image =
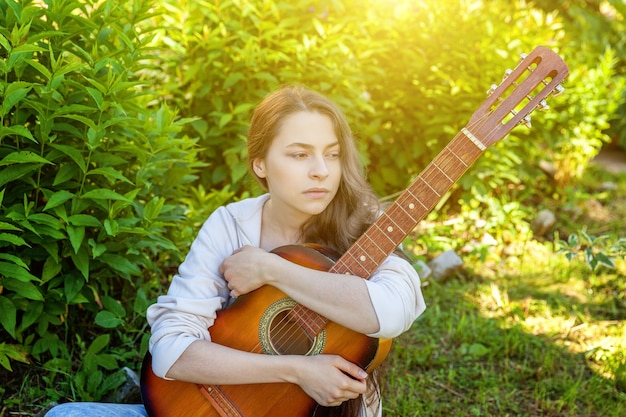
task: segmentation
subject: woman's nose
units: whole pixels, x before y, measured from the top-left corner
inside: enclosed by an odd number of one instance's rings
[[[329,175],[329,171],[326,160],[322,157],[317,157],[312,159],[312,165],[310,171],[310,176],[314,178],[319,178],[317,179],[325,178]]]

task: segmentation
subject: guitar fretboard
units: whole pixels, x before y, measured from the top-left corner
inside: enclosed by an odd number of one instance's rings
[[[423,218],[431,211],[444,195],[475,161],[482,153],[485,147],[473,134],[466,129],[462,129],[455,137],[422,172],[417,178],[377,220],[345,253],[329,271],[335,273],[353,274],[368,279],[386,257],[390,255]]]

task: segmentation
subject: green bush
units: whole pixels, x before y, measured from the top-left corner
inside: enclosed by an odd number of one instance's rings
[[[126,361],[137,361],[146,348],[145,315],[150,289],[169,276],[170,268],[181,260],[173,240],[180,232],[185,207],[179,201],[187,194],[186,187],[196,179],[198,148],[195,141],[180,132],[186,122],[164,105],[157,105],[146,74],[153,64],[149,44],[152,34],[139,23],[151,17],[150,2],[49,0],[45,2],[7,0],[0,5],[0,239],[0,293],[1,325],[0,364],[10,371],[12,360],[33,361],[68,378],[76,396],[85,399],[97,399],[120,382],[118,374],[109,375]],[[126,356],[109,354],[104,349],[113,337],[117,343],[128,343]]]
[[[457,0],[389,3],[371,0],[343,0],[317,9],[304,1],[287,2],[265,1],[260,4],[234,0],[215,3],[162,1],[162,12],[150,23],[159,29],[153,41],[162,61],[156,76],[163,99],[179,110],[182,116],[198,118],[187,127],[207,150],[202,158],[211,168],[203,172],[200,183],[218,190],[228,186],[237,194],[251,187],[245,180],[245,132],[251,109],[269,91],[285,83],[301,83],[325,93],[342,105],[355,129],[373,186],[380,195],[390,195],[402,190],[466,123],[485,98],[484,91],[502,78],[505,69],[516,65],[520,54],[530,52],[536,45],[546,45],[562,55],[572,68],[582,67],[568,82],[566,97],[548,101],[553,108],[547,115],[536,115],[533,129],[516,129],[511,138],[487,151],[460,186],[472,196],[484,196],[491,190],[534,179],[541,174],[537,163],[548,154],[564,176],[573,165],[557,162],[575,160],[582,167],[604,141],[607,125],[603,120],[591,121],[608,104],[607,121],[620,102],[621,84],[615,84],[613,64],[608,57],[600,66],[596,47],[581,55],[575,48],[582,35],[564,30],[563,18],[555,8],[537,9],[524,2],[486,2],[470,7]],[[612,94],[604,94],[613,86]]]
[[[198,137],[205,150],[202,156],[210,168],[201,172],[200,183],[209,188],[222,189],[229,186],[237,195],[252,186],[246,181],[245,136],[252,109],[270,91],[285,83],[300,83],[329,94],[353,114],[358,111],[370,114],[372,109],[360,97],[363,91],[361,84],[363,74],[354,53],[349,47],[355,30],[345,30],[354,19],[348,13],[338,16],[343,20],[330,22],[329,12],[311,7],[309,2],[302,1],[288,2],[271,0],[262,2],[233,1],[207,2],[183,2],[167,0],[156,6],[161,12],[148,24],[159,29],[153,43],[161,60],[156,78],[165,101],[178,108],[182,116],[198,118],[188,126],[193,135]],[[335,6],[341,7],[341,2],[334,2]]]

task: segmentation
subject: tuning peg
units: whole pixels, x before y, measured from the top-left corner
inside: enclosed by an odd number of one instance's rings
[[[549,105],[548,105],[546,100],[544,99],[545,100],[541,100],[537,107],[538,109],[542,111],[546,111],[550,109]]]
[[[506,69],[503,76],[503,80],[504,80],[514,71],[511,69]]]
[[[520,56],[520,62],[526,59],[528,55],[529,54],[523,53],[521,53]]]
[[[553,91],[553,95],[556,96],[557,96],[564,92],[565,88],[560,84],[558,84]]]
[[[492,84],[488,90],[486,92],[487,95],[490,95],[495,92],[496,88],[499,87],[495,84]]]
[[[521,123],[523,123],[527,128],[531,128],[532,126],[531,119],[530,115],[527,115],[522,119]]]

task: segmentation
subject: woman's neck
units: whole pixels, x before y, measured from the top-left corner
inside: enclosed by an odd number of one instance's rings
[[[270,250],[280,246],[291,244],[297,244],[301,243],[301,227],[307,219],[297,218],[294,216],[289,216],[289,213],[285,213],[285,210],[281,210],[272,204],[272,200],[268,199],[263,207],[261,231],[261,240],[260,245],[263,249]]]

